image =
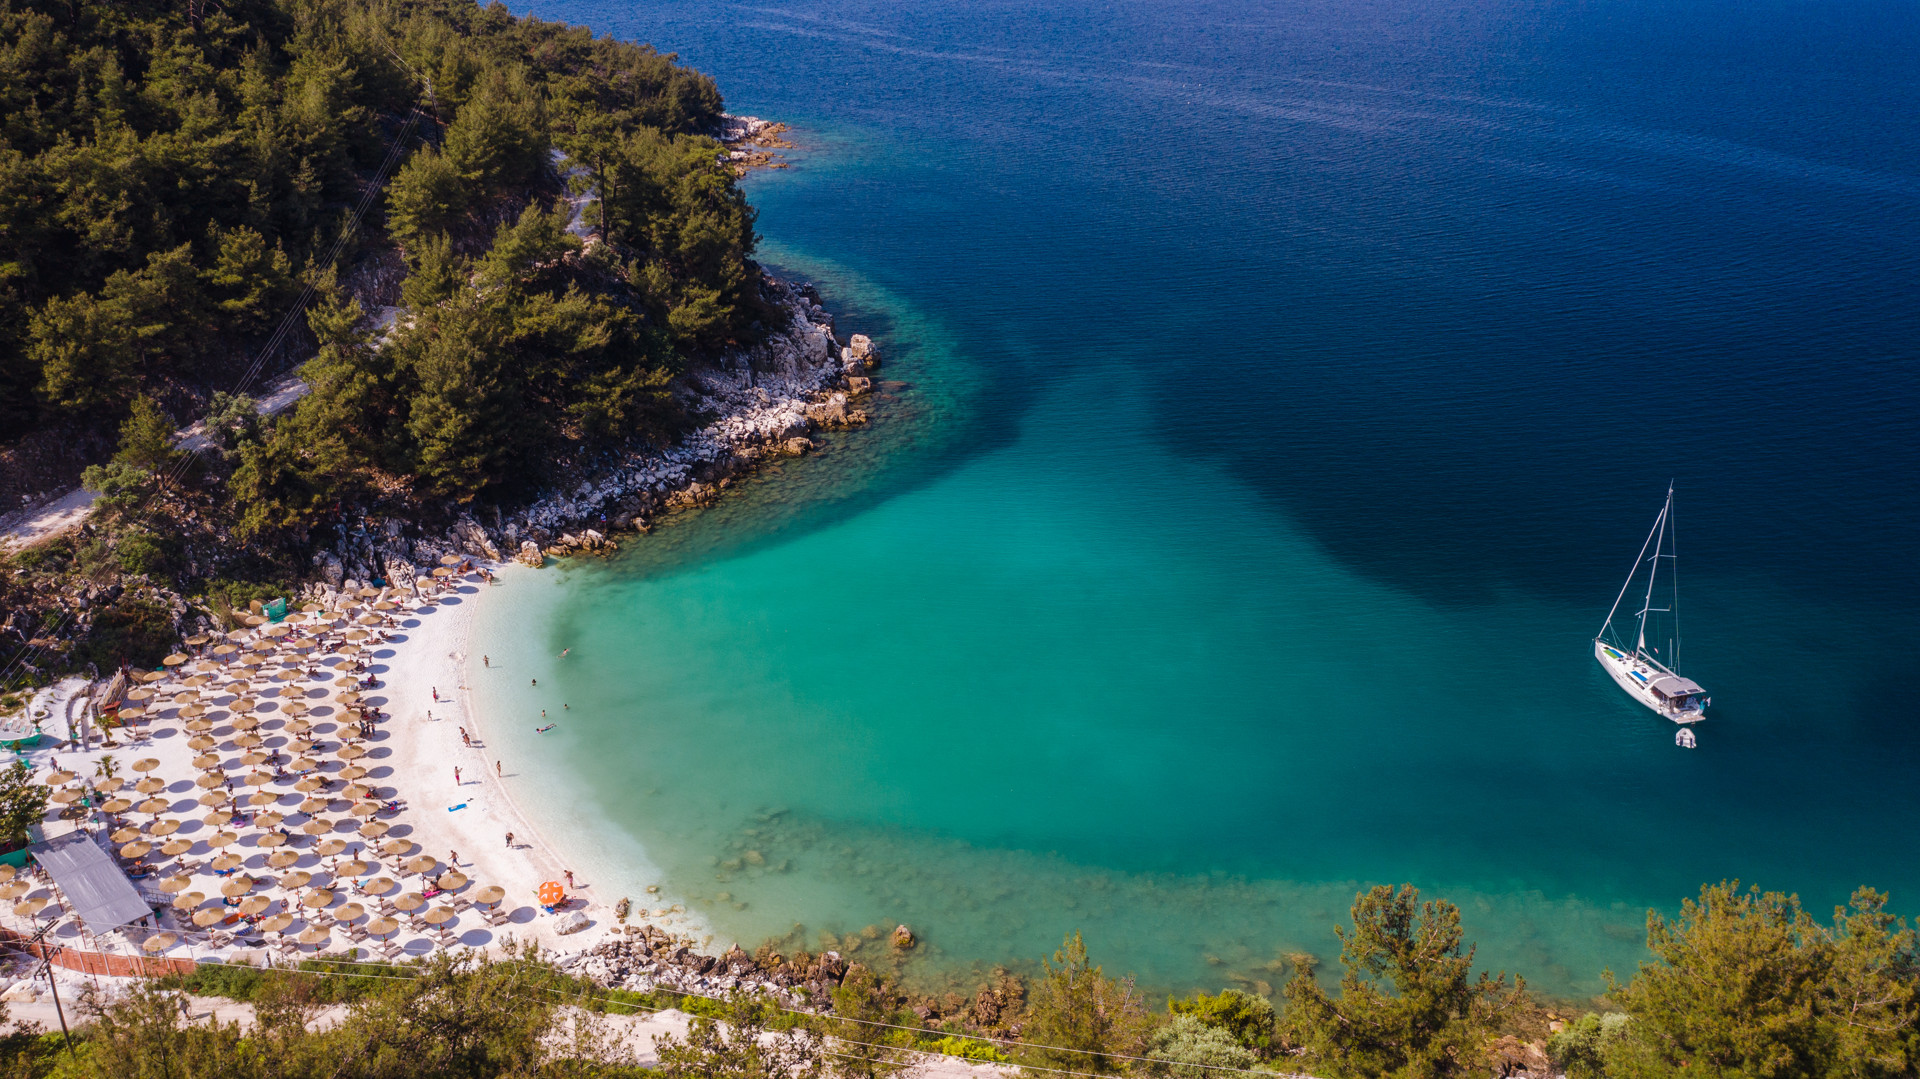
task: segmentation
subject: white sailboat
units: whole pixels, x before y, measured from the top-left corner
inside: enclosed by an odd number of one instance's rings
[[[1679,724],[1692,724],[1704,718],[1704,710],[1711,702],[1701,685],[1677,673],[1680,638],[1678,618],[1677,557],[1674,546],[1673,489],[1670,483],[1667,498],[1599,634],[1594,639],[1595,656],[1600,665],[1630,696],[1655,712]],[[1611,626],[1621,603],[1644,567],[1648,580],[1632,646],[1615,639]],[[1666,577],[1669,585],[1666,608],[1652,607],[1662,559],[1669,563]],[[1655,642],[1648,644],[1649,615],[1671,615],[1666,619],[1654,619]],[[1677,738],[1677,743],[1691,749],[1694,738]],[[1664,626],[1671,629],[1663,641],[1658,630]]]

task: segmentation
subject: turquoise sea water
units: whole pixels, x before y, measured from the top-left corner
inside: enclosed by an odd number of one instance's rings
[[[1077,927],[1106,964],[1162,987],[1274,984],[1290,951],[1334,952],[1330,929],[1364,883],[1409,881],[1461,903],[1484,960],[1559,994],[1588,994],[1640,957],[1643,913],[1729,875],[1832,903],[1863,882],[1916,904],[1916,504],[1915,271],[1920,268],[1920,92],[1912,12],[1831,4],[1460,4],[658,5],[549,0],[522,9],[673,49],[718,78],[732,109],[793,122],[795,168],[750,179],[768,263],[819,283],[848,331],[874,332],[888,360],[878,422],[601,562],[516,577],[483,612],[474,649],[497,660],[475,688],[523,803],[610,899],[652,866],[726,938],[819,937],[908,922],[928,942],[909,973],[927,982],[1045,953]],[[1605,680],[1588,647],[1671,477],[1679,482],[1686,669],[1715,693],[1695,752]]]

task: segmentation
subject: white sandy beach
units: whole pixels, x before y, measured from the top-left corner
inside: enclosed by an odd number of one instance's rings
[[[461,870],[479,881],[506,887],[510,903],[533,904],[536,888],[544,881],[564,881],[567,870],[575,869],[579,887],[569,893],[583,901],[592,926],[563,938],[553,932],[554,919],[542,916],[514,924],[517,938],[538,940],[543,946],[575,949],[590,946],[617,926],[612,906],[621,896],[594,894],[591,875],[578,870],[595,863],[588,852],[567,849],[567,835],[547,836],[523,810],[516,799],[541,797],[541,792],[516,788],[514,764],[489,751],[487,732],[503,718],[486,716],[477,706],[470,679],[478,659],[469,646],[475,615],[492,589],[483,583],[464,583],[456,596],[406,620],[406,639],[377,651],[385,708],[393,717],[386,725],[393,785],[408,797],[412,838],[442,860],[457,851]],[[629,925],[650,924],[698,939],[702,924],[663,897],[635,895]],[[540,572],[517,564],[490,565],[495,575]],[[663,917],[645,917],[641,908],[670,911]],[[463,726],[475,743],[469,747],[461,739]],[[511,849],[504,840],[509,831],[515,836]]]

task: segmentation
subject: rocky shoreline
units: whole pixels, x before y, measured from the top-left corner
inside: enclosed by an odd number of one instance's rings
[[[880,361],[870,339],[857,333],[842,344],[816,290],[768,276],[764,282],[768,296],[791,317],[788,325],[759,344],[722,357],[718,362],[683,376],[675,390],[691,413],[707,421],[665,450],[632,449],[598,460],[524,507],[511,512],[462,512],[442,534],[419,534],[402,519],[342,523],[333,546],[313,555],[315,590],[336,590],[380,578],[404,588],[450,553],[495,562],[511,559],[539,567],[547,557],[614,549],[609,532],[648,531],[657,515],[679,508],[710,503],[732,478],[771,458],[801,456],[815,447],[811,434],[867,422],[859,401],[873,389],[869,373]]]
[[[788,125],[755,117],[723,114],[723,123],[716,136],[727,150],[727,162],[737,177],[759,168],[786,169],[788,165],[774,150],[795,149],[795,144],[782,137],[789,129]]]
[[[756,959],[736,944],[719,956],[701,953],[694,942],[651,926],[632,927],[621,936],[611,937],[583,951],[559,954],[554,961],[559,969],[611,988],[640,992],[661,989],[699,995],[723,995],[736,991],[774,994],[791,1007],[824,1008],[830,1004],[831,994],[848,972],[850,964],[835,952],[789,959],[764,949]]]

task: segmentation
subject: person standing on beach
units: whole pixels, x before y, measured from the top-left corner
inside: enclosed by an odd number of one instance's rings
[[[452,851],[450,850],[448,862],[450,867],[456,867],[459,865],[459,861],[457,851]]]
[[[506,846],[510,849],[514,846],[514,835],[511,831],[507,832],[505,837],[506,841]]]
[[[503,772],[501,762],[496,759],[496,772],[497,776],[503,777]]]
[[[490,667],[490,660],[487,655],[483,654],[483,667]]]
[[[461,776],[460,769],[457,765],[453,770],[454,778],[457,785],[461,785]]]
[[[577,887],[575,883],[573,871],[567,870],[564,875],[568,889],[573,891]]]

